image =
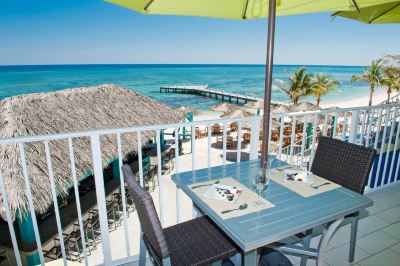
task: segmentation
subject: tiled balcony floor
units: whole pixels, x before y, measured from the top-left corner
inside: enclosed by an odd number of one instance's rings
[[[361,218],[359,222],[355,258],[352,264],[348,263],[348,259],[350,227],[349,220],[345,220],[333,237],[329,245],[326,258],[326,265],[332,266],[353,265],[366,265],[373,266],[377,265],[394,266],[400,265],[400,184],[392,186],[366,195],[374,200],[374,205],[361,213]],[[295,265],[300,265],[300,260],[298,257],[288,256]],[[313,236],[312,244],[316,245],[321,235]],[[316,265],[315,260],[308,260],[307,265]]]
[[[386,266],[396,266],[400,265],[400,183],[387,188],[366,195],[374,200],[374,205],[361,213],[361,217],[358,228],[358,237],[356,246],[355,259],[353,263],[348,263],[349,240],[350,228],[349,220],[345,220],[342,225],[335,234],[330,243],[327,251],[325,265],[330,266],[356,265],[359,266],[375,266],[379,265]],[[300,257],[288,256],[295,266],[300,265]],[[320,235],[315,235],[311,242],[312,247],[316,247],[319,241]],[[309,259],[307,262],[307,266],[316,264],[315,260]]]

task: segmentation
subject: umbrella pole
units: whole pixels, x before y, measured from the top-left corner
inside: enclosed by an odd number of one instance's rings
[[[269,136],[270,116],[271,92],[272,83],[273,61],[274,46],[275,28],[276,6],[276,0],[270,0],[269,3],[268,22],[267,49],[266,68],[265,89],[264,104],[263,127],[262,143],[261,154],[261,165],[262,173],[261,177],[263,182],[265,182],[265,178],[267,165],[268,155]]]

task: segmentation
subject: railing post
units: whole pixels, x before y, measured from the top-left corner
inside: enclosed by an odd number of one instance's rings
[[[251,121],[251,131],[250,148],[250,152],[249,159],[252,160],[257,160],[258,158],[259,137],[260,127],[260,120],[261,119],[257,118]]]
[[[354,143],[355,137],[357,133],[358,129],[359,113],[359,111],[357,110],[352,112],[351,126],[350,130],[349,141],[350,143]],[[343,127],[343,133],[345,130],[344,125]],[[347,119],[346,116],[345,119]]]
[[[18,245],[15,232],[15,228],[13,224],[13,221],[11,211],[9,207],[8,201],[8,197],[6,193],[6,190],[3,179],[2,171],[0,168],[0,193],[2,196],[2,200],[4,211],[5,209],[6,218],[8,225],[9,231],[11,238],[12,243],[17,266],[22,266]]]
[[[109,236],[108,219],[106,202],[105,195],[104,182],[102,162],[100,142],[100,138],[99,135],[90,135],[93,163],[94,177],[95,181],[96,193],[100,224],[102,244],[103,247],[104,265],[108,266],[112,264],[112,260],[110,242]]]

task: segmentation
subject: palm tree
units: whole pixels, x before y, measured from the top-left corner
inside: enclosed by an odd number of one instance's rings
[[[278,84],[273,87],[287,94],[293,103],[293,104],[297,104],[301,97],[309,95],[313,76],[314,75],[310,73],[306,73],[306,68],[302,66],[299,70],[295,69],[292,74],[287,71],[288,78],[288,82],[278,79],[274,81]]]
[[[317,101],[316,103],[318,107],[320,105],[321,97],[326,94],[333,91],[336,91],[336,87],[340,85],[340,82],[329,75],[323,74],[317,74],[313,79],[310,90],[311,90],[311,94],[315,96]]]
[[[380,86],[382,79],[383,74],[382,72],[384,60],[382,59],[378,59],[380,60],[373,60],[369,66],[365,69],[363,75],[359,76],[353,75],[351,79],[351,82],[360,81],[368,82],[370,86],[370,91],[369,106],[373,105],[372,104],[372,99],[374,91],[376,86]]]
[[[384,76],[383,77],[382,84],[386,86],[387,88],[387,97],[388,101],[389,101],[391,93],[394,91],[399,91],[400,93],[400,69],[396,67],[391,66],[389,67],[385,67],[383,68],[383,72]]]

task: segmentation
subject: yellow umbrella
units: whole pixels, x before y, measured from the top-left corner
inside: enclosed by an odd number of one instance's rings
[[[136,11],[145,14],[196,16],[219,18],[236,19],[242,20],[265,17],[268,17],[268,38],[267,47],[266,70],[263,124],[263,132],[261,154],[261,165],[264,178],[267,161],[267,150],[269,139],[269,129],[271,96],[272,74],[275,28],[275,19],[276,15],[288,15],[312,13],[325,12],[350,11],[386,3],[393,2],[393,0],[105,0],[107,1]]]

